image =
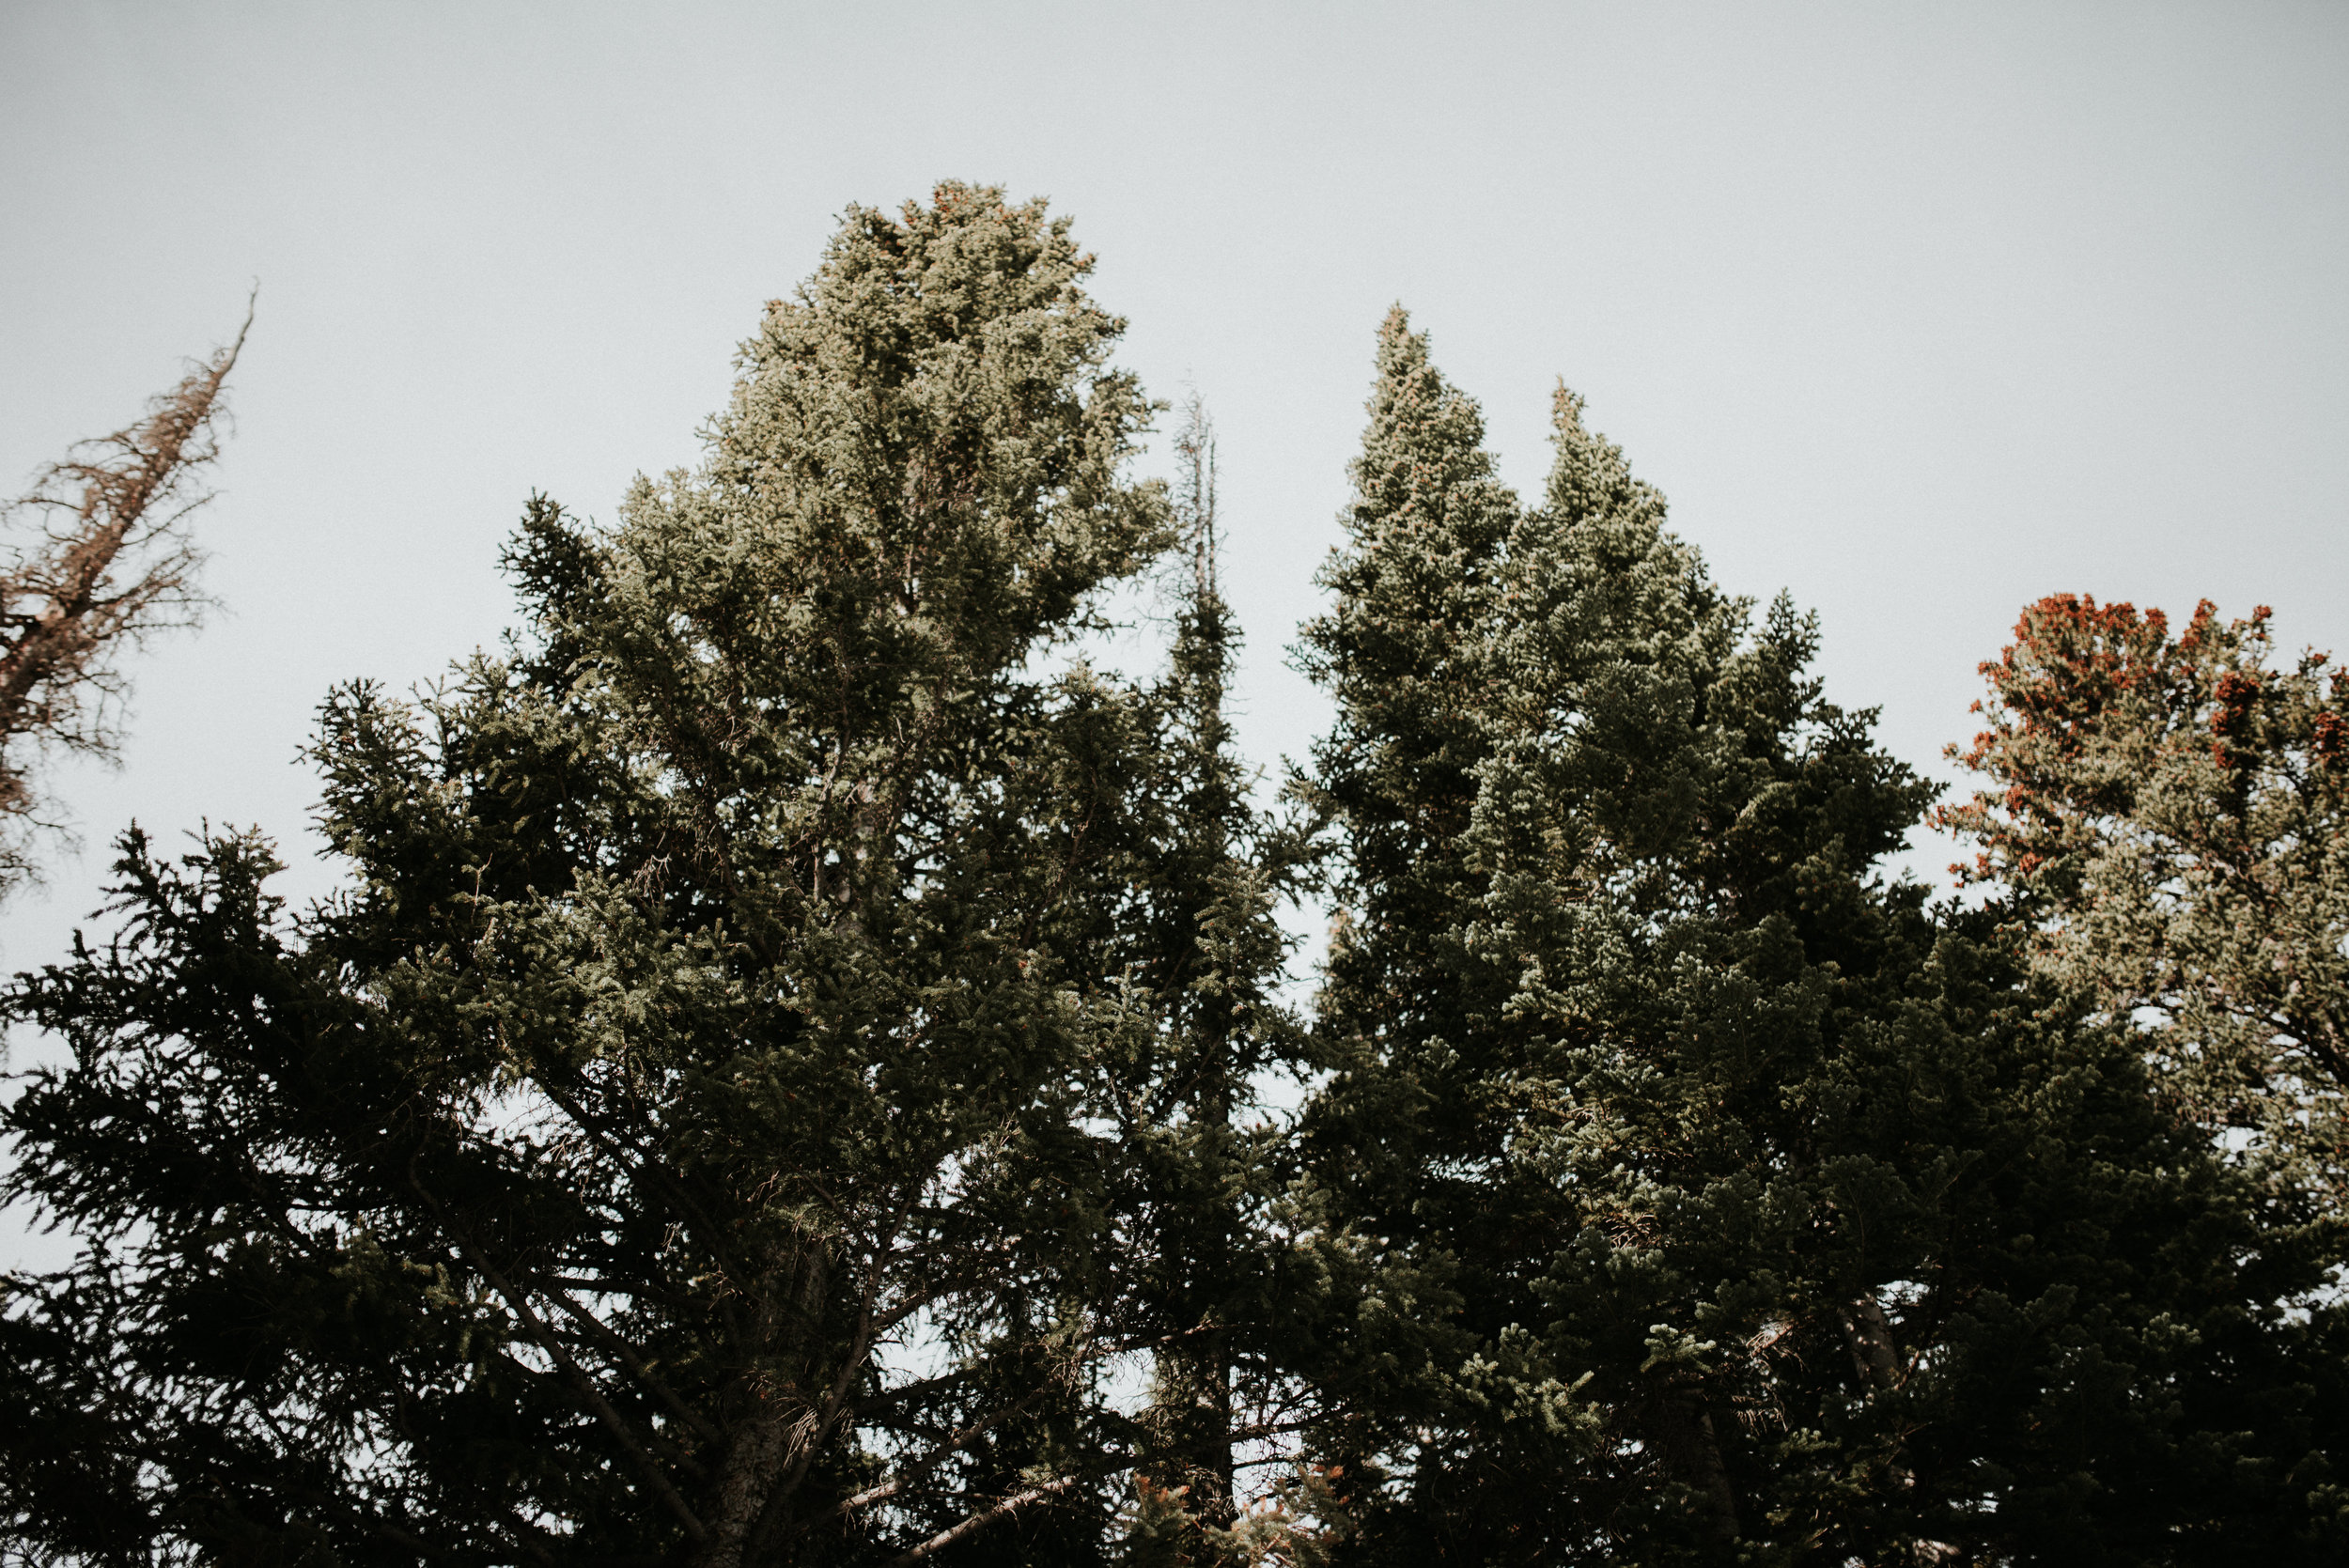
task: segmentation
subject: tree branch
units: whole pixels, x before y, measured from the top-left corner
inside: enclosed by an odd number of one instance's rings
[[[1079,1483],[1079,1477],[1069,1476],[1011,1495],[891,1560],[890,1568],[899,1568],[917,1562],[1008,1516],[1031,1503],[1050,1498]]]

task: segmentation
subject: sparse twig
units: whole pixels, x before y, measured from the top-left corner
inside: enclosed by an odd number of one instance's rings
[[[253,322],[252,303],[235,338],[150,403],[138,422],[82,443],[39,474],[29,492],[0,507],[0,893],[33,877],[32,839],[61,823],[37,785],[39,765],[56,751],[112,758],[121,739],[122,706],[130,686],[119,657],[158,631],[195,626],[209,602],[195,584],[202,555],[186,530],[190,515],[210,498],[198,476],[220,455],[219,429],[226,411],[223,393]]]

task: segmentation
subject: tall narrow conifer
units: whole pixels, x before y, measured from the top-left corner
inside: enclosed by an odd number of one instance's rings
[[[1135,975],[1159,1023],[1124,1130],[1133,1179],[1125,1237],[1147,1266],[1136,1305],[1136,1340],[1151,1345],[1152,1382],[1137,1473],[1130,1555],[1142,1562],[1156,1549],[1196,1563],[1235,1555],[1239,1451],[1263,1434],[1288,1369],[1271,1331],[1277,1271],[1268,1219],[1284,1141],[1258,1098],[1266,1074],[1293,1072],[1299,1058],[1298,1032],[1277,996],[1290,942],[1274,917],[1277,900],[1297,888],[1308,846],[1291,826],[1260,811],[1253,800],[1255,771],[1238,755],[1227,709],[1239,638],[1222,585],[1215,429],[1195,394],[1176,432],[1174,509],[1180,541],[1160,570],[1174,627],[1167,673],[1155,692],[1159,757],[1138,814],[1148,820],[1147,847],[1136,865]]]
[[[1336,718],[1299,791],[1331,825],[1339,846],[1338,904],[1314,1028],[1330,1081],[1306,1111],[1303,1157],[1320,1197],[1299,1221],[1315,1237],[1330,1303],[1310,1351],[1328,1396],[1325,1451],[1358,1470],[1386,1450],[1398,1427],[1470,1420],[1443,1372],[1475,1347],[1459,1324],[1462,1259],[1483,1250],[1453,1231],[1485,1208],[1481,1191],[1493,1172],[1492,1122],[1479,1114],[1471,1001],[1465,987],[1458,912],[1482,887],[1463,850],[1488,740],[1480,714],[1490,672],[1486,648],[1503,541],[1518,515],[1516,496],[1497,479],[1477,405],[1444,380],[1399,305],[1381,323],[1364,447],[1351,467],[1354,497],[1341,518],[1346,538],[1319,579],[1333,596],[1330,611],[1302,628],[1300,666],[1335,698]]]

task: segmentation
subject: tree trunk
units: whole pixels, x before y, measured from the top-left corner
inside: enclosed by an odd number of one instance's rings
[[[1694,1489],[1704,1511],[1707,1534],[1723,1546],[1735,1543],[1741,1533],[1734,1492],[1730,1484],[1710,1410],[1697,1389],[1683,1388],[1667,1390],[1653,1406],[1657,1446],[1671,1477]]]
[[[1859,1380],[1864,1389],[1880,1391],[1891,1389],[1900,1382],[1897,1354],[1889,1321],[1873,1291],[1864,1290],[1849,1303],[1838,1309],[1838,1315]]]

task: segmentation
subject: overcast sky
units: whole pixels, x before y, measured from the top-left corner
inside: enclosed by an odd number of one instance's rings
[[[1097,294],[1132,320],[1124,358],[1160,396],[1195,383],[1221,423],[1236,601],[1250,637],[1242,737],[1263,761],[1303,753],[1325,710],[1282,660],[1336,531],[1381,312],[1402,300],[1454,380],[1483,400],[1506,478],[1537,489],[1551,382],[1577,387],[1730,588],[1817,609],[1831,696],[1880,708],[1890,746],[1935,768],[2022,603],[2057,589],[2238,613],[2269,602],[2287,643],[2349,647],[2349,7],[2331,5],[146,5],[6,0],[0,17],[0,473],[12,489],[73,439],[112,428],[233,329],[256,278],[260,315],[233,386],[237,426],[201,535],[223,614],[144,659],[125,767],[59,776],[90,847],[0,915],[0,965],[43,961],[96,900],[107,840],[132,817],[168,836],[203,820],[262,824],[303,862],[314,781],[295,757],[321,693],[356,675],[407,686],[496,636],[511,610],[495,552],[533,489],[606,518],[632,474],[689,463],[762,303],[803,278],[846,204],[894,204],[949,176],[1049,195],[1100,257]],[[332,871],[298,863],[290,891],[323,889]]]

